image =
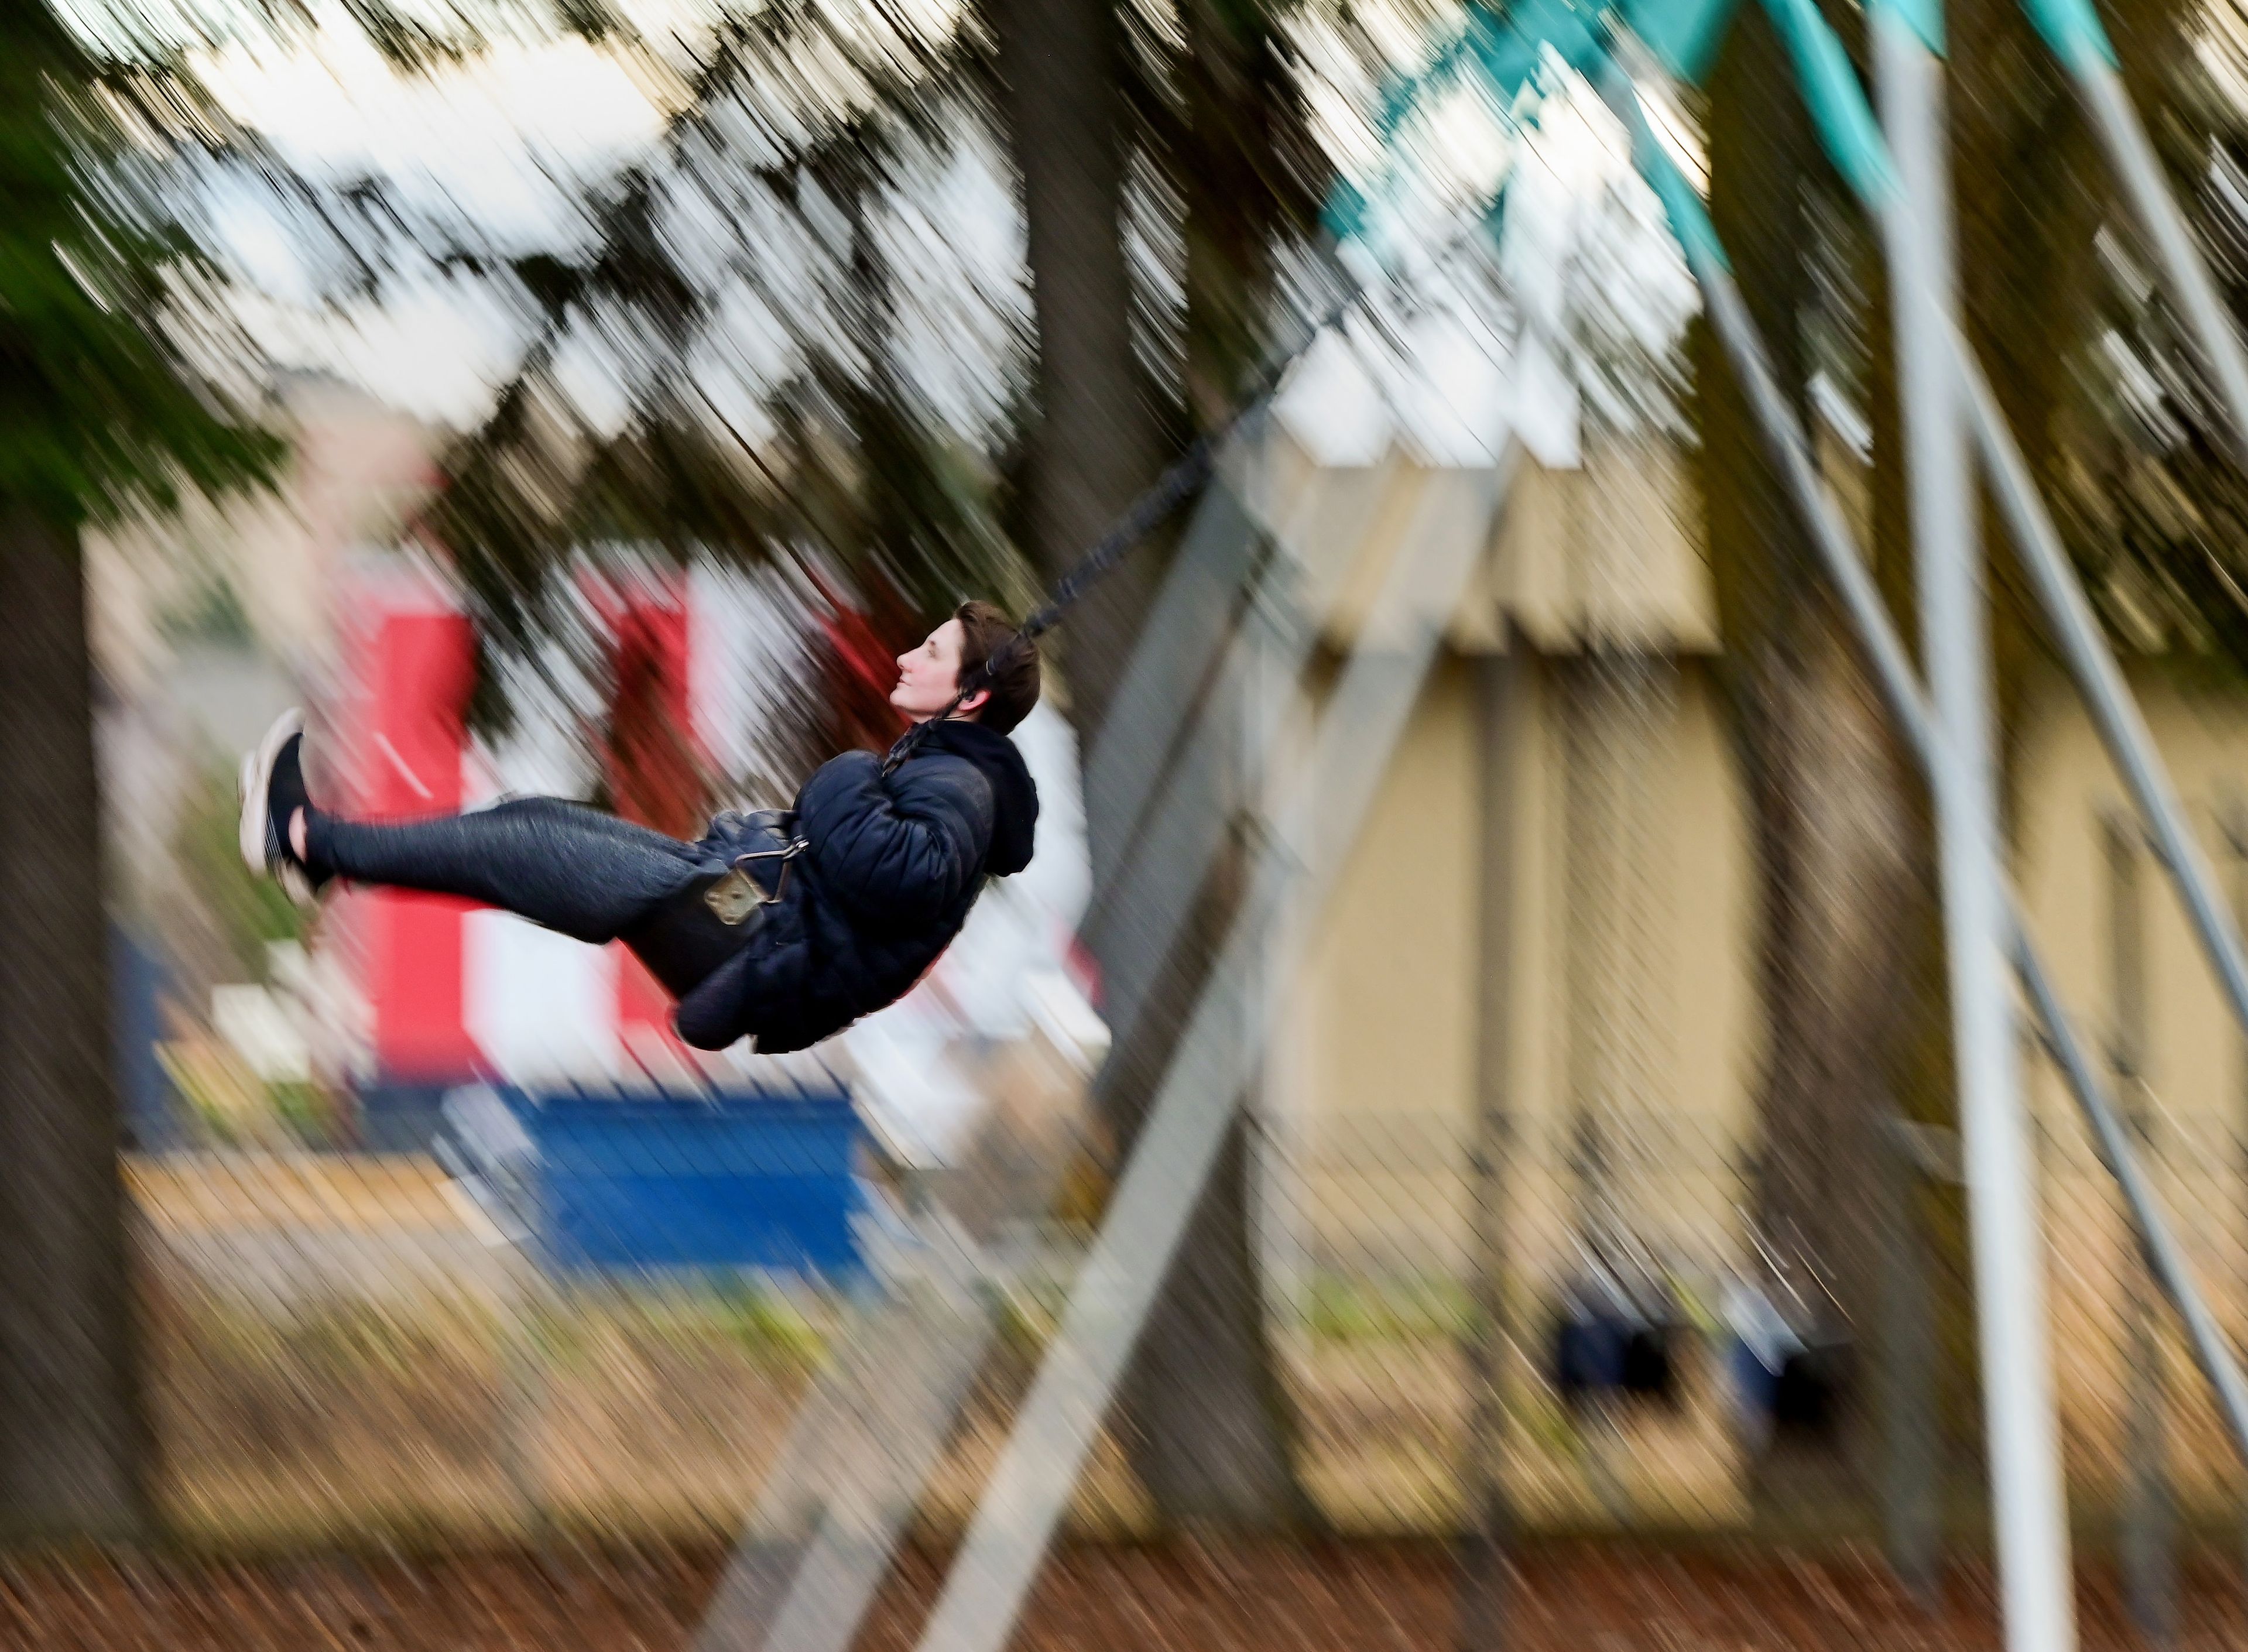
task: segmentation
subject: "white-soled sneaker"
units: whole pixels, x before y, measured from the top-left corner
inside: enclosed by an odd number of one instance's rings
[[[271,793],[276,767],[292,742],[301,737],[304,725],[302,712],[293,708],[283,713],[268,730],[257,748],[245,755],[241,766],[238,844],[244,863],[254,872],[274,877],[294,901],[309,906],[317,901],[317,893],[301,862],[290,849],[286,838],[287,821],[276,818]]]

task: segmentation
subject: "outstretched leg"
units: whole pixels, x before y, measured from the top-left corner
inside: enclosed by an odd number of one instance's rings
[[[245,859],[310,893],[333,878],[467,898],[500,908],[583,942],[603,944],[646,923],[668,901],[708,874],[693,845],[580,805],[545,798],[515,799],[478,812],[395,822],[353,821],[313,807],[304,786],[298,721],[293,712],[281,719],[244,764],[242,846]]]
[[[353,881],[462,896],[501,908],[579,940],[599,944],[615,939],[702,875],[691,845],[588,808],[549,798],[528,798],[463,814],[398,822],[355,822],[307,806],[304,836],[305,868],[317,880],[337,876]]]

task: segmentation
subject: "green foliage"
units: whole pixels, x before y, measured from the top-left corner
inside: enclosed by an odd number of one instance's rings
[[[338,1137],[336,1115],[329,1096],[317,1085],[303,1080],[272,1080],[264,1085],[270,1107],[291,1140],[307,1148],[332,1145]]]
[[[593,544],[750,560],[805,556],[846,577],[886,623],[943,609],[970,592],[1026,607],[1034,581],[1011,540],[1024,435],[1032,417],[1026,350],[1002,363],[987,427],[964,429],[915,383],[904,332],[917,275],[898,260],[896,225],[929,210],[945,167],[965,148],[1004,143],[987,32],[976,20],[851,10],[819,0],[727,10],[658,156],[586,202],[598,233],[585,248],[490,260],[538,323],[531,349],[489,420],[448,456],[448,486],[428,519],[501,648],[519,654],[569,630],[551,574]],[[1148,376],[1175,437],[1223,415],[1270,341],[1279,261],[1312,236],[1329,167],[1312,134],[1303,65],[1288,47],[1285,5],[1198,0],[1171,24],[1138,8],[1122,8],[1125,142],[1163,180],[1145,207],[1182,239],[1184,307],[1145,317],[1155,354],[1170,358]],[[743,353],[731,298],[749,295],[800,365],[758,390],[758,428],[746,431],[711,399],[711,365]],[[596,433],[562,385],[555,363],[588,338],[623,367],[632,405],[620,429]]]
[[[848,586],[887,650],[917,634],[919,620],[975,593],[1026,607],[1032,586],[1002,525],[1008,422],[978,432],[939,412],[901,364],[897,304],[912,277],[890,268],[896,224],[916,211],[961,147],[986,131],[977,39],[951,21],[859,12],[826,0],[784,0],[723,17],[691,81],[691,94],[648,161],[586,193],[582,212],[596,232],[580,246],[463,257],[531,319],[531,344],[488,419],[444,456],[445,485],[421,524],[452,563],[479,623],[481,670],[470,715],[487,734],[507,727],[515,685],[536,679],[556,643],[596,679],[612,664],[598,627],[588,627],[561,570],[604,558],[796,565],[814,587]],[[613,368],[628,404],[620,422],[587,413],[557,366],[589,344]],[[824,751],[858,731],[833,727],[835,709],[805,702],[802,728],[773,727],[771,740]],[[737,380],[734,365],[763,352],[772,359]]]
[[[2151,274],[2152,261],[2120,222],[2100,235],[2095,305],[2075,357],[2074,403],[2063,408],[2056,514],[2097,604],[2125,648],[2180,654],[2190,667],[2235,678],[2248,668],[2248,480],[2240,465],[2241,445],[2180,320]],[[2248,111],[2189,77],[2183,93],[2190,120],[2164,123],[2175,187],[2220,257],[2216,271],[2234,315],[2248,312],[2248,275],[2236,256],[2248,231],[2238,190],[2248,161]]]
[[[484,1361],[503,1334],[502,1324],[488,1307],[467,1298],[442,1300],[426,1296],[401,1304],[338,1298],[316,1300],[291,1317],[278,1318],[257,1307],[213,1298],[198,1303],[193,1331],[203,1357],[212,1362],[298,1371],[309,1381],[363,1381],[372,1374],[397,1379],[431,1367],[472,1367]]]
[[[274,443],[198,379],[177,332],[193,309],[184,298],[209,271],[163,207],[154,161],[170,142],[170,120],[157,119],[158,93],[146,79],[95,61],[43,3],[0,7],[0,497],[64,525],[144,507],[169,508],[185,490],[213,491],[264,476],[278,455]]]
[[[825,1349],[825,1340],[801,1311],[774,1289],[750,1281],[737,1281],[719,1288],[712,1318],[722,1339],[766,1363],[807,1369],[818,1362]]]
[[[538,1311],[531,1336],[541,1354],[563,1370],[591,1370],[619,1343],[661,1348],[674,1354],[704,1355],[717,1353],[747,1357],[751,1364],[775,1374],[810,1371],[825,1357],[827,1341],[819,1326],[782,1292],[754,1278],[715,1279],[687,1277],[655,1289],[639,1288],[561,1298]]]
[[[1462,1340],[1476,1327],[1477,1314],[1464,1288],[1454,1280],[1433,1278],[1380,1285],[1357,1283],[1325,1276],[1312,1281],[1305,1308],[1306,1327],[1319,1340],[1348,1344]]]
[[[161,630],[168,640],[176,642],[197,642],[241,648],[250,645],[255,633],[247,610],[232,582],[223,577],[212,577],[195,585],[186,600],[161,615]]]

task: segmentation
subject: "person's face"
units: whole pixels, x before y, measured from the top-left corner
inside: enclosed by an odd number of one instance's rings
[[[963,634],[961,624],[954,618],[932,631],[922,644],[897,657],[901,678],[889,697],[891,704],[917,723],[942,714],[957,691]],[[970,716],[987,696],[980,692],[957,715]]]

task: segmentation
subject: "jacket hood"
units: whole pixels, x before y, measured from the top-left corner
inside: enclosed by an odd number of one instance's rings
[[[974,764],[991,783],[996,802],[992,837],[985,869],[990,874],[1006,877],[1025,869],[1031,860],[1039,803],[1036,787],[1018,746],[1007,737],[973,721],[949,720],[937,725],[927,738],[925,749],[945,751]]]

